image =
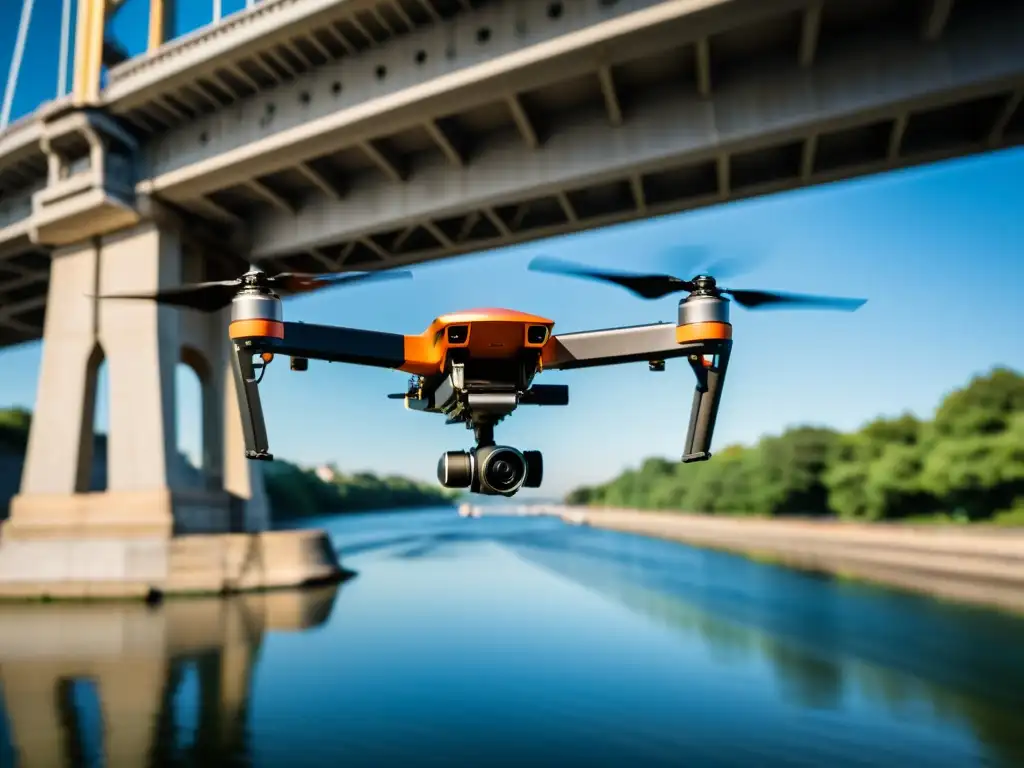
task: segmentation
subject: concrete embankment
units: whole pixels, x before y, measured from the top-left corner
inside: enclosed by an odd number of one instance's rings
[[[1016,529],[909,526],[894,524],[861,524],[830,521],[745,519],[613,509],[565,507],[560,515],[569,522],[679,541],[699,546],[769,557],[788,565],[862,579],[958,601],[991,606],[1024,613],[1024,530]]]

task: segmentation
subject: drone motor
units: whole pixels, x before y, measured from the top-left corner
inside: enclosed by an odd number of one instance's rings
[[[693,281],[697,289],[680,300],[678,307],[678,325],[682,326],[700,323],[730,323],[729,301],[715,292],[716,285],[714,278],[706,276],[699,276]]]

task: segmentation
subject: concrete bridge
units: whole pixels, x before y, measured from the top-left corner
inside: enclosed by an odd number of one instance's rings
[[[147,53],[126,60],[104,36],[105,21],[120,5],[112,0],[78,0],[73,88],[0,133],[0,346],[45,339],[37,403],[24,475],[0,544],[0,587],[18,573],[24,590],[53,588],[34,563],[54,556],[51,542],[264,530],[269,522],[258,467],[244,461],[234,388],[226,387],[226,318],[116,302],[97,305],[83,294],[154,289],[188,279],[235,277],[248,264],[307,271],[365,270],[407,264],[1009,146],[1024,138],[1024,5],[993,0],[398,0],[265,0],[174,41],[166,38],[170,0],[151,0]],[[175,468],[174,368],[182,360],[195,369],[203,384],[205,489],[185,490]],[[96,374],[106,360],[111,394],[108,489],[102,494],[84,494]],[[68,565],[60,583],[89,584],[88,568]],[[9,550],[14,541],[36,542],[15,564]],[[305,564],[288,569],[298,579]]]

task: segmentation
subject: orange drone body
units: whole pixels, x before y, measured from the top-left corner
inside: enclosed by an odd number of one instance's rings
[[[697,379],[683,462],[707,460],[732,339],[726,300],[706,295],[680,303],[678,321],[555,334],[553,319],[505,308],[480,308],[438,315],[420,334],[409,335],[358,328],[284,321],[278,297],[269,291],[250,290],[234,298],[229,334],[233,341],[232,361],[243,418],[247,458],[271,460],[258,389],[265,367],[278,355],[289,356],[291,370],[306,370],[310,360],[385,368],[411,374],[404,391],[387,394],[390,399],[402,400],[408,410],[444,415],[447,424],[460,424],[472,429],[477,446],[472,452],[447,452],[439,464],[439,481],[446,487],[468,487],[474,492],[512,495],[520,487],[539,487],[543,462],[538,451],[521,452],[494,442],[494,427],[520,406],[566,406],[569,401],[567,384],[536,384],[535,379],[541,372],[631,363],[646,363],[651,371],[665,371],[666,359],[685,358]],[[498,475],[506,464],[519,466],[517,480],[506,486],[498,480],[485,480],[492,462],[499,462]]]
[[[675,321],[554,334],[552,319],[504,308],[475,309],[439,315],[422,333],[410,335],[360,328],[284,321],[279,290],[291,294],[402,273],[390,272],[326,277],[286,273],[271,277],[254,269],[238,280],[209,282],[154,293],[111,297],[145,299],[211,313],[231,305],[231,363],[241,413],[246,458],[272,461],[258,386],[275,355],[289,356],[291,370],[306,371],[311,359],[401,371],[411,375],[403,392],[388,393],[388,399],[403,400],[407,410],[444,415],[447,424],[460,424],[472,430],[476,447],[469,451],[447,451],[438,463],[438,481],[447,488],[466,488],[475,493],[512,496],[521,488],[539,488],[544,473],[540,451],[523,451],[494,443],[494,427],[521,406],[567,406],[570,397],[567,384],[535,384],[540,373],[644,362],[652,372],[664,371],[668,359],[686,359],[696,379],[682,460],[686,463],[710,459],[710,447],[733,341],[728,296],[747,308],[783,303],[857,309],[864,301],[722,288],[707,273],[686,281],[669,275],[636,275],[586,270],[542,258],[533,260],[530,268],[614,282],[649,300],[684,291]],[[613,398],[616,407],[644,407],[629,395]]]
[[[435,319],[422,334],[405,336],[405,362],[399,369],[414,375],[427,376],[444,373],[450,349],[464,350],[472,359],[500,359],[513,357],[526,349],[542,349],[550,339],[554,321],[535,315],[502,308],[484,308],[444,314]]]

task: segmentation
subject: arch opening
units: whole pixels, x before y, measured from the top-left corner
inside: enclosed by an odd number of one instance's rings
[[[108,482],[109,386],[105,353],[98,343],[93,349],[87,364],[85,398],[80,439],[79,462],[77,470],[76,492],[101,492],[107,490]]]
[[[180,360],[176,368],[176,421],[177,443],[176,448],[182,481],[188,487],[214,489],[220,486],[219,470],[215,443],[219,432],[216,406],[213,395],[212,368],[204,355],[198,350],[189,346],[182,346]]]

